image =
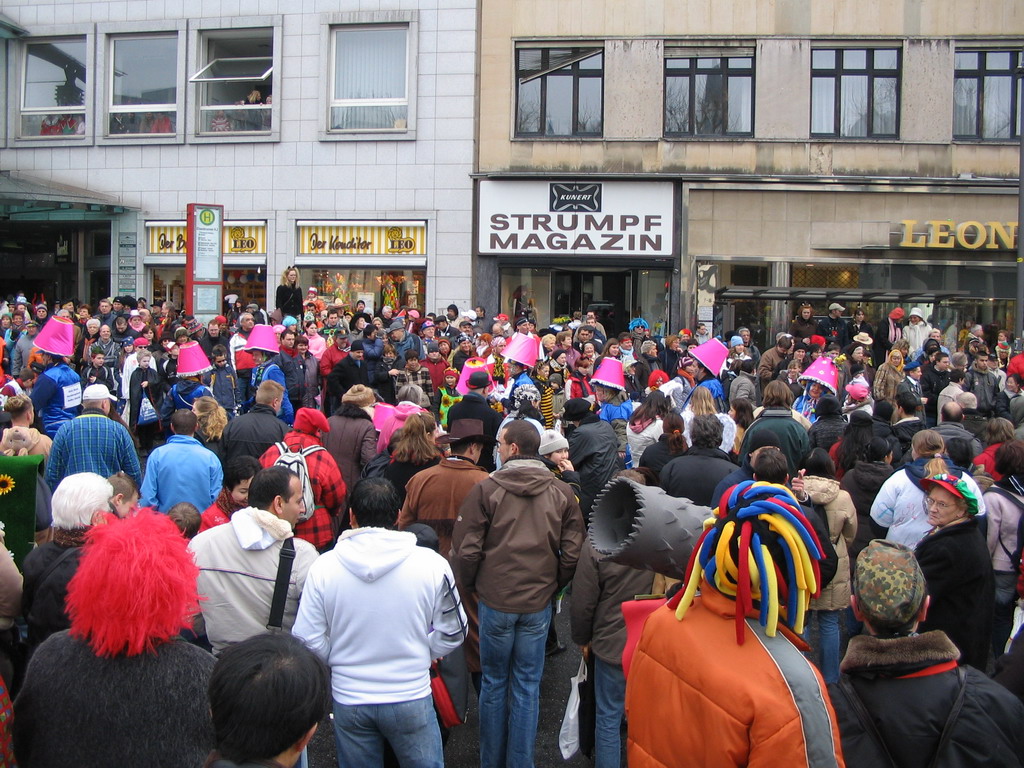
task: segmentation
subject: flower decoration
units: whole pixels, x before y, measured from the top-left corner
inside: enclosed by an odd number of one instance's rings
[[[0,497],[12,491],[16,486],[14,479],[9,475],[4,474],[0,476]]]

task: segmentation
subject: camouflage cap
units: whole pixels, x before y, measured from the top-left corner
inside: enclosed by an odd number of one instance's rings
[[[876,629],[898,629],[910,624],[919,611],[926,592],[925,578],[913,552],[902,544],[876,538],[858,555],[853,580],[853,593],[857,599],[858,606],[867,621]]]

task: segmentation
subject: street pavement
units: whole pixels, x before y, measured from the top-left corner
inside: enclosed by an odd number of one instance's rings
[[[562,605],[562,611],[555,619],[559,639],[566,647],[566,651],[547,658],[541,688],[541,702],[534,762],[538,768],[553,766],[581,767],[593,765],[590,760],[577,753],[570,761],[563,761],[558,746],[558,734],[569,693],[570,678],[579,670],[580,650],[571,643],[569,633],[568,600],[572,598],[568,596]],[[475,768],[479,766],[478,725],[476,703],[474,699],[467,723],[452,730],[445,751],[445,768]],[[322,723],[309,748],[309,764],[311,768],[333,768],[337,766],[332,724],[329,719]]]

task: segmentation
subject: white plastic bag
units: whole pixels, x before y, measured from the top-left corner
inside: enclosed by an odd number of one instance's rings
[[[560,730],[558,739],[560,751],[564,760],[568,760],[580,750],[579,721],[579,713],[580,699],[579,692],[580,684],[587,680],[587,667],[585,658],[581,657],[580,667],[576,675],[571,678],[571,689]]]
[[[1011,644],[1024,625],[1024,599],[1017,600],[1013,615],[1012,627],[1004,651],[1009,652]]]

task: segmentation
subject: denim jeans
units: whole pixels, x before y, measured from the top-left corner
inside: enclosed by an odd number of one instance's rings
[[[443,768],[443,753],[439,727],[433,707],[432,697],[428,695],[421,699],[390,704],[362,705],[343,705],[334,701],[334,726],[339,768],[380,768],[383,764],[384,738],[390,743],[403,768]]]
[[[810,620],[812,616],[817,617],[819,632],[820,669],[825,682],[830,683],[838,682],[839,678],[840,652],[840,633],[839,624],[842,611],[813,610],[807,612],[803,638],[809,641],[810,633]]]
[[[539,692],[545,657],[545,646],[550,615],[549,605],[535,613],[519,614],[496,611],[480,601],[478,606],[482,676],[479,706],[481,764],[483,768],[532,768],[539,710]]]
[[[608,664],[595,656],[595,677],[594,686],[596,706],[595,768],[619,768],[621,756],[621,726],[624,713],[625,679],[622,665]]]

